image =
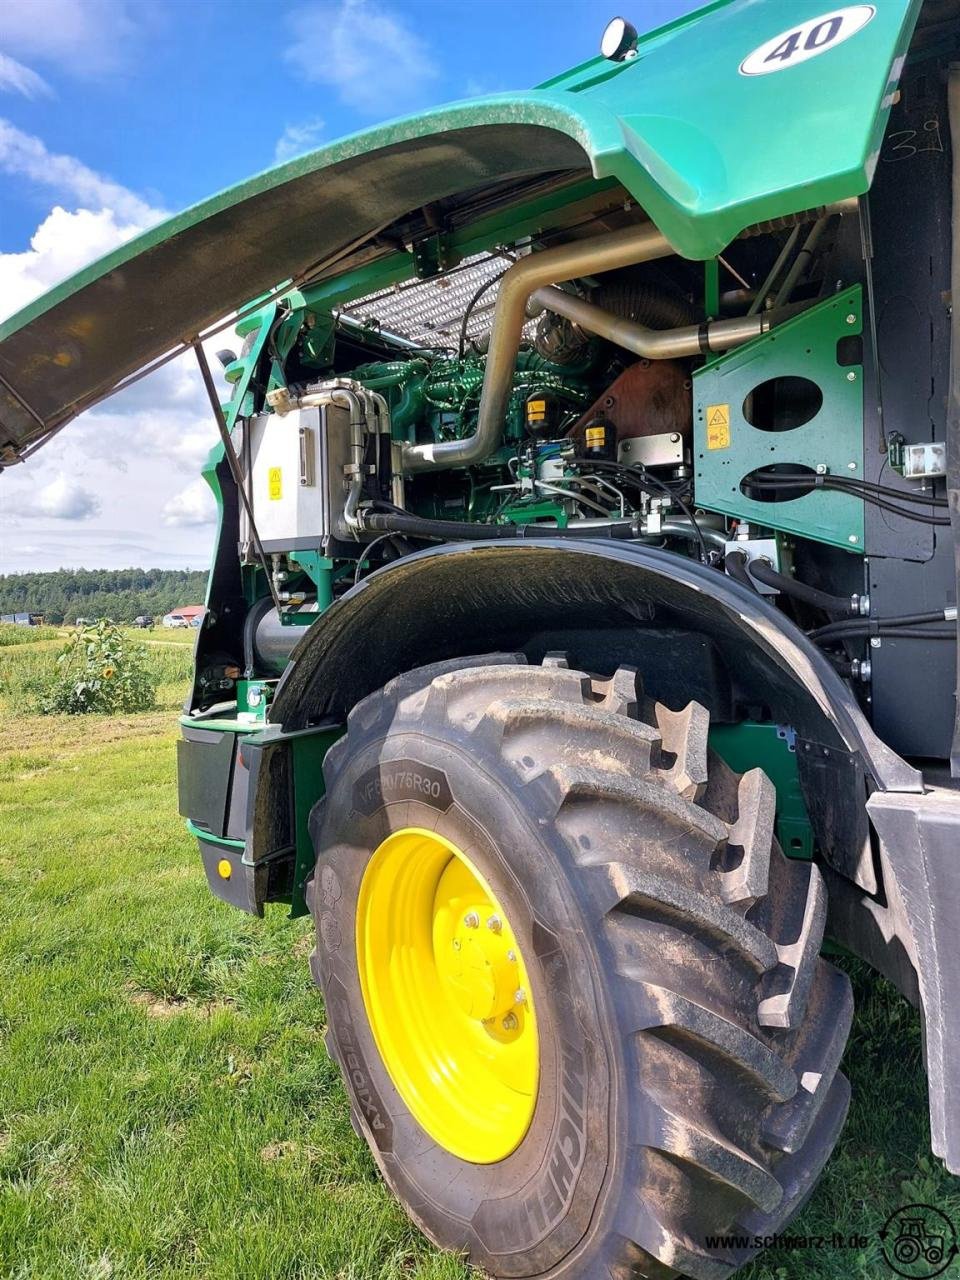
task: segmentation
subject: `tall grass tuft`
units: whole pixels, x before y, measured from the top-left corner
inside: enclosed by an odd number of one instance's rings
[[[0,704],[5,715],[31,714],[69,714],[76,699],[70,691],[78,683],[76,667],[72,661],[57,662],[66,633],[62,630],[43,628],[22,628],[35,642],[31,644],[0,645]],[[123,654],[135,652],[137,665],[154,691],[154,700],[146,705],[174,709],[183,702],[192,672],[192,637],[177,637],[177,644],[167,638],[142,641],[142,633],[111,628],[119,637],[113,644]],[[127,714],[132,710],[129,697],[125,695],[111,700],[99,699],[86,709],[108,715]],[[97,660],[110,657],[101,650],[91,655],[89,675],[103,684],[109,683],[102,673],[110,662],[97,666]],[[59,691],[55,700],[52,695],[54,688]],[[82,658],[87,661],[85,643]]]
[[[130,713],[152,709],[156,703],[157,680],[148,666],[146,650],[142,645],[129,641],[118,627],[107,620],[73,629],[57,657],[53,672],[36,682],[33,692],[34,709],[41,714]]]

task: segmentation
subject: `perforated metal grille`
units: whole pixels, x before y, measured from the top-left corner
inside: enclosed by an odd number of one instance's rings
[[[455,348],[458,343],[464,311],[480,286],[502,274],[510,265],[510,259],[484,254],[470,258],[443,275],[426,280],[407,282],[351,302],[341,309],[341,313],[364,323],[373,322],[381,328],[399,334],[425,346]],[[467,326],[467,339],[475,338],[489,331],[499,286],[491,283],[471,311]],[[524,336],[531,336],[535,322],[528,322]]]

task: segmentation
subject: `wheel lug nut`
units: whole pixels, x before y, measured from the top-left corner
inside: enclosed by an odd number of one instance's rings
[[[464,925],[469,928],[473,929],[478,927],[480,922],[478,914],[475,912],[469,912],[464,918]]]
[[[518,1021],[514,1014],[510,1013],[502,1019],[502,1028],[506,1031],[512,1031],[516,1029],[518,1025]]]
[[[527,998],[525,990],[522,988],[518,988],[515,993],[514,998],[515,1004],[520,1005],[525,1004]]]
[[[489,917],[486,922],[488,929],[496,934],[500,933],[502,929],[502,923],[500,917],[494,914]]]

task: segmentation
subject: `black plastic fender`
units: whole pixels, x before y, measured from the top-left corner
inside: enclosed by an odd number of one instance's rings
[[[534,662],[548,649],[565,647],[576,661],[599,668],[598,658],[638,664],[651,693],[662,698],[679,679],[688,689],[692,673],[698,675],[696,694],[718,719],[737,719],[747,707],[765,709],[777,722],[791,725],[802,740],[858,756],[870,789],[921,792],[922,777],[874,734],[850,689],[802,632],[767,602],[718,571],[676,554],[634,543],[557,539],[447,544],[415,554],[374,573],[334,604],[308,631],[294,651],[269,713],[288,732],[324,720],[343,720],[353,705],[398,673],[431,662],[477,652],[524,650]],[[700,672],[691,672],[690,660],[699,655]]]

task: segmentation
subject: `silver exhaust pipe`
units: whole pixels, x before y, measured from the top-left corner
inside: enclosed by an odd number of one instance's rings
[[[726,350],[759,336],[771,327],[770,313],[765,313],[667,330],[656,330],[615,314],[577,296],[553,287],[544,287],[533,293],[533,299],[547,309],[639,356],[651,359],[671,359]]]
[[[464,439],[431,444],[406,445],[402,455],[404,472],[416,472],[481,462],[497,449],[512,386],[512,380],[530,296],[544,286],[672,255],[676,250],[651,222],[538,252],[525,257],[506,272],[499,285],[482,388],[476,433]]]
[[[537,290],[583,276],[606,272],[675,254],[673,247],[651,222],[530,254],[510,268],[502,277],[496,302],[475,433],[467,438],[431,444],[405,444],[401,455],[403,472],[411,473],[483,462],[499,446],[529,299]],[[749,236],[782,229],[829,214],[856,212],[859,203],[855,197],[831,205],[750,227],[743,234]],[[717,327],[743,323],[735,320],[717,323]],[[696,329],[699,343],[689,355],[699,350],[700,328]],[[763,323],[759,317],[749,317],[750,322]],[[755,334],[749,333],[738,340],[745,341]]]

